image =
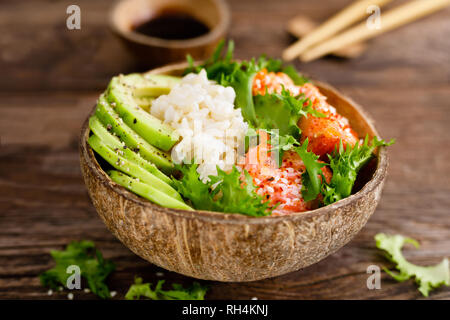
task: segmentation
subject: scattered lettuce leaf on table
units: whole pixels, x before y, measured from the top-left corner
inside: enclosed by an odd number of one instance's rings
[[[136,276],[135,282],[129,289],[125,296],[125,299],[130,300],[137,300],[141,298],[147,298],[153,300],[204,300],[205,295],[207,291],[207,287],[203,286],[197,282],[194,282],[191,287],[187,288],[183,288],[180,284],[172,284],[172,290],[163,290],[162,287],[165,281],[163,280],[159,280],[156,285],[154,289],[152,289],[152,283],[143,283],[142,278]]]
[[[263,197],[256,193],[256,188],[250,175],[244,169],[244,181],[240,180],[241,172],[234,166],[229,174],[217,167],[218,176],[210,176],[210,181],[204,183],[200,180],[200,176],[197,171],[198,164],[183,164],[175,166],[182,174],[182,178],[178,180],[174,178],[173,183],[180,194],[185,198],[191,201],[195,209],[200,210],[206,210],[230,213],[239,213],[252,216],[266,216],[272,214],[267,202],[263,202]]]
[[[93,293],[101,298],[106,299],[111,297],[109,289],[105,282],[110,273],[115,270],[115,266],[113,262],[104,259],[100,251],[96,249],[94,243],[90,241],[83,240],[78,242],[70,242],[64,251],[52,250],[51,255],[56,262],[56,266],[40,275],[40,281],[44,286],[56,289],[61,286],[65,287],[68,278],[72,275],[66,271],[68,266],[77,265],[81,271],[81,277],[85,278],[89,287]]]
[[[430,291],[443,285],[450,286],[450,277],[449,262],[447,258],[444,258],[441,263],[433,266],[420,266],[412,264],[405,259],[401,251],[404,244],[408,243],[412,244],[417,248],[420,246],[416,240],[399,235],[388,235],[380,233],[375,236],[377,248],[386,251],[388,259],[396,264],[396,269],[400,272],[397,273],[384,268],[385,271],[397,281],[402,282],[411,278],[414,277],[419,286],[419,290],[424,296],[428,296]]]

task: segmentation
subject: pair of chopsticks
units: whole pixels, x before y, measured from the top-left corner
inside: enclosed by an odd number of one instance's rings
[[[297,57],[302,61],[307,62],[319,58],[337,50],[341,49],[353,44],[358,43],[399,27],[430,14],[450,5],[450,0],[420,0],[410,1],[387,12],[381,14],[381,28],[368,28],[365,21],[348,30],[338,34],[342,30],[366,16],[366,11],[369,6],[375,5],[380,7],[392,1],[393,0],[359,0],[341,11],[298,41],[283,51],[282,56],[284,60],[290,61]]]

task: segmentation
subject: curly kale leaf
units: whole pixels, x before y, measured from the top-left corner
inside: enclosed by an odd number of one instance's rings
[[[367,135],[363,144],[357,144],[353,147],[347,145],[345,149],[341,141],[338,149],[335,149],[332,155],[329,155],[329,165],[333,173],[332,179],[329,184],[324,183],[322,190],[324,206],[335,202],[347,197],[351,194],[353,186],[355,182],[360,169],[372,159],[374,150],[378,147],[391,145],[396,141],[385,142],[384,140],[380,140],[375,136],[369,145],[369,139]]]
[[[298,154],[302,160],[307,170],[302,174],[302,196],[305,201],[310,201],[316,199],[320,192],[323,179],[322,169],[326,164],[318,161],[319,157],[312,152],[307,151],[308,143],[308,137],[300,147],[295,147],[294,149]]]
[[[172,179],[175,187],[180,194],[186,199],[190,200],[195,209],[213,211],[217,211],[217,205],[212,196],[211,195],[212,192],[210,184],[201,182],[199,174],[197,171],[198,164],[183,164],[181,165],[175,165],[175,168],[182,173],[182,178],[178,180],[174,178]]]
[[[72,265],[78,266],[81,271],[81,276],[87,280],[87,283],[93,293],[103,299],[110,298],[110,292],[105,282],[110,273],[115,270],[115,266],[113,262],[104,259],[100,251],[96,250],[94,243],[90,241],[82,241],[78,242],[72,242],[62,251],[52,250],[51,255],[56,263],[55,267],[41,274],[40,277],[41,283],[45,286],[55,289],[60,286],[66,286],[67,280],[71,274],[67,272],[67,268]]]
[[[172,284],[172,290],[163,290],[162,287],[165,281],[160,279],[156,284],[155,289],[150,288],[152,287],[151,283],[143,283],[143,279],[139,277],[135,277],[135,283],[131,285],[128,291],[125,296],[125,299],[130,300],[138,300],[142,297],[143,298],[147,298],[153,300],[204,300],[204,297],[207,291],[207,287],[202,285],[195,281],[190,288],[185,288],[181,285],[176,283]]]
[[[208,210],[229,213],[239,213],[251,216],[266,216],[271,214],[268,203],[263,201],[263,197],[256,193],[256,188],[251,177],[246,170],[244,173],[244,181],[241,180],[241,172],[234,166],[229,174],[217,167],[218,176],[210,176],[210,181],[203,183],[197,171],[198,164],[185,164],[176,166],[183,176],[180,180],[173,179],[176,188],[184,198],[190,200],[196,210]]]
[[[279,135],[283,136],[290,135],[297,139],[300,137],[300,130],[297,124],[300,118],[304,116],[312,115],[316,117],[324,117],[325,115],[313,109],[309,100],[304,95],[292,96],[289,91],[288,91],[283,88],[281,94],[276,93],[261,95],[256,95],[254,98],[254,108],[256,115],[256,127],[269,130],[273,129],[277,129]]]

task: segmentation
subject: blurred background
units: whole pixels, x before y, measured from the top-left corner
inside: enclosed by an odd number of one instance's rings
[[[2,0],[0,7],[0,227],[0,298],[66,298],[66,294],[47,296],[47,290],[40,285],[37,275],[52,266],[49,250],[63,248],[70,240],[92,239],[108,259],[114,260],[118,267],[110,280],[110,288],[118,292],[117,298],[122,298],[136,274],[151,282],[157,281],[156,272],[164,272],[169,282],[191,283],[192,279],[162,270],[137,257],[112,236],[98,217],[86,191],[79,168],[78,151],[78,136],[82,123],[113,75],[145,70],[123,46],[109,28],[108,17],[113,2],[109,0],[13,0]],[[408,250],[406,257],[419,264],[438,263],[443,256],[450,256],[450,135],[448,131],[450,116],[450,9],[448,8],[421,20],[370,40],[368,49],[359,57],[352,59],[329,57],[302,64],[296,59],[293,64],[303,73],[334,86],[363,106],[374,119],[383,138],[396,138],[397,142],[390,150],[389,176],[379,208],[363,230],[350,244],[321,262],[306,269],[277,278],[242,284],[210,283],[209,299],[305,299],[422,298],[412,281],[396,283],[383,274],[382,290],[368,290],[366,269],[370,264],[386,265],[385,260],[376,252],[373,237],[378,232],[405,234],[422,242],[421,250]],[[287,21],[301,13],[320,23],[352,2],[348,0],[227,0],[231,13],[231,22],[227,37],[235,41],[235,57],[248,58],[264,54],[280,58],[282,50],[296,39],[286,31]],[[77,4],[81,10],[81,30],[67,30],[67,6]],[[450,291],[443,287],[430,296],[436,299],[450,299]],[[91,299],[94,295],[77,293],[75,299]],[[393,1],[393,6],[406,1]]]

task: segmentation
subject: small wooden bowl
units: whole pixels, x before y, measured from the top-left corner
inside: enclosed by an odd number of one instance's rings
[[[379,201],[387,170],[388,162],[387,152],[383,147],[378,150],[376,160],[359,177],[360,190],[349,197],[328,206],[307,212],[281,216],[258,218],[237,214],[226,214],[217,212],[176,210],[161,207],[139,197],[113,182],[101,168],[86,141],[90,132],[87,119],[81,131],[80,144],[80,159],[83,176],[91,198],[98,213],[110,231],[132,251],[146,260],[163,268],[196,278],[220,281],[252,281],[277,276],[303,268],[318,262],[337,250],[347,243],[360,231],[374,211]],[[353,127],[360,136],[378,136],[372,121],[357,104],[344,96],[328,85],[315,82],[331,104],[336,107],[338,111],[349,119]],[[149,72],[155,74],[180,75],[186,64],[177,64],[156,69]]]
[[[127,47],[139,60],[142,66],[151,67],[167,64],[173,62],[185,61],[186,54],[190,54],[194,59],[202,59],[211,55],[219,41],[223,39],[229,26],[231,17],[229,9],[224,0],[121,0],[112,8],[110,18],[110,25],[115,34],[117,34]],[[170,40],[147,36],[133,31],[133,26],[146,21],[160,12],[168,9],[169,10],[178,10],[190,14],[191,16],[204,23],[210,28],[210,32],[202,36],[190,39],[182,40]]]

